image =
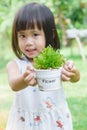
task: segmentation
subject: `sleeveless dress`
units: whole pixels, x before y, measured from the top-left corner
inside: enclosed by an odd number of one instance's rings
[[[71,114],[69,110],[68,105],[66,101],[66,98],[64,92],[63,87],[61,84],[61,88],[56,90],[48,91],[40,91],[38,85],[34,86],[29,86],[17,92],[16,92],[13,104],[11,110],[9,114],[9,118],[8,118],[6,130],[72,130],[72,121]],[[25,71],[26,67],[29,63],[29,62],[26,58],[23,60],[17,59],[15,60],[17,63],[19,67],[20,71],[20,73],[23,73]]]

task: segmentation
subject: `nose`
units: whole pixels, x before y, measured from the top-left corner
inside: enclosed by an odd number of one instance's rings
[[[28,37],[26,41],[26,45],[32,45],[33,43],[33,39],[30,37]]]

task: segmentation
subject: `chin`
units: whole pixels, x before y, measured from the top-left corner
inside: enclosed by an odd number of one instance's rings
[[[36,55],[32,55],[34,56],[27,56],[28,59],[32,59],[38,56]]]

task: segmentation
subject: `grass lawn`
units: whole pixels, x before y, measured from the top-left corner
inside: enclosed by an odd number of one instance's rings
[[[78,49],[74,49],[72,50],[72,54],[71,56],[71,52],[70,48],[67,48],[62,50],[64,55],[68,58],[66,59],[71,59],[73,60],[80,71],[81,77],[80,81],[76,83],[64,82],[63,83],[63,84],[67,98],[72,115],[73,120],[74,130],[87,130],[87,81],[86,83],[87,79],[87,59],[86,62],[83,62],[79,53],[79,51]],[[5,126],[7,121],[8,114],[11,106],[14,95],[14,93],[13,93],[8,85],[7,77],[5,69],[2,69],[0,72],[0,130],[5,130]],[[85,49],[84,47],[86,53],[87,48],[86,46]]]
[[[4,130],[6,123],[9,111],[10,108],[12,103],[13,97],[12,91],[9,89],[9,86],[0,86],[0,129],[1,130],[1,129]]]
[[[86,61],[84,62],[83,62],[81,57],[80,54],[79,50],[76,48],[75,47],[72,51],[72,55],[69,54],[71,54],[71,50],[69,49],[64,50],[64,53],[68,58],[73,60],[78,68],[80,72],[81,77],[79,82],[75,83],[69,83],[71,82],[67,83],[68,82],[63,83],[65,87],[65,91],[67,96],[67,98],[69,105],[70,109],[72,113],[73,122],[74,130],[87,130],[87,81],[86,83],[87,79],[87,57],[86,56]],[[87,46],[85,46],[84,49],[86,55],[87,55]]]

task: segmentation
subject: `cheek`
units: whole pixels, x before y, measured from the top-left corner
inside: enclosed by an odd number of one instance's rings
[[[45,42],[41,42],[43,43],[40,45],[40,47],[42,50],[45,48]]]
[[[19,47],[21,51],[22,51],[24,47],[23,48],[23,44],[18,44]]]
[[[38,53],[41,53],[45,47],[42,43],[41,45],[40,45],[37,47]]]
[[[42,45],[43,50],[46,46],[46,41],[47,40],[43,39],[42,44]]]

